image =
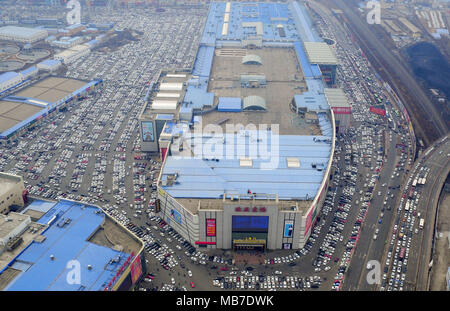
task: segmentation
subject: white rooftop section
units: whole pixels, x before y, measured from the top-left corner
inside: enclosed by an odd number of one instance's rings
[[[185,74],[167,74],[166,77],[171,78],[184,78],[188,76]]]
[[[0,244],[7,243],[8,240],[19,233],[23,229],[25,225],[31,222],[30,216],[21,214],[20,213],[10,212],[7,216],[0,214]]]
[[[48,104],[49,103],[40,100],[32,99],[28,99],[28,101],[36,104],[47,106]]]
[[[324,88],[324,93],[330,107],[346,107],[350,108],[350,104],[348,103],[347,98],[343,90],[339,88]]]
[[[256,31],[257,35],[264,35],[263,27],[263,23],[261,22],[243,22],[242,25],[242,27],[256,28]]]
[[[228,33],[228,24],[226,21],[224,24],[223,22],[222,31],[222,36],[226,36]]]
[[[156,97],[159,98],[178,98],[182,95],[178,93],[168,93],[160,92],[156,94]]]
[[[287,163],[287,167],[290,168],[300,168],[300,161],[298,157],[287,157],[286,159]]]
[[[163,91],[181,91],[183,87],[183,83],[161,83],[159,89]]]
[[[250,158],[241,158],[240,161],[240,166],[243,167],[252,167],[253,163],[252,159]]]
[[[48,33],[47,30],[43,29],[23,27],[13,26],[6,26],[4,27],[0,27],[0,37],[1,39],[17,41],[22,42],[34,42],[47,37]]]
[[[327,64],[336,65],[338,64],[338,60],[335,55],[331,48],[327,43],[323,42],[304,42],[304,47],[310,63],[315,64]]]
[[[175,110],[177,107],[178,101],[176,100],[154,100],[152,103],[151,108],[157,110]]]
[[[226,4],[225,13],[230,13],[231,7],[231,2],[227,2]]]

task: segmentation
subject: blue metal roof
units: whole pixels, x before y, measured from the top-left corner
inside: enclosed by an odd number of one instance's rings
[[[33,202],[28,205],[21,213],[24,214],[29,210],[32,210],[46,213],[57,203],[41,200],[33,200]]]
[[[89,41],[86,43],[92,47],[98,44],[99,42],[98,40],[94,39]]]
[[[21,74],[26,75],[30,73],[32,73],[32,72],[37,70],[37,67],[36,66],[32,66],[20,72]]]
[[[294,95],[294,99],[297,107],[307,108],[308,111],[329,110],[330,108],[324,94],[319,94],[315,92],[313,92],[307,91],[300,95]]]
[[[198,51],[193,71],[193,75],[197,75],[201,77],[209,77],[212,65],[212,63],[214,55],[214,49],[216,48],[209,46],[200,46],[199,50]]]
[[[314,28],[311,20],[308,14],[304,5],[294,1],[289,4],[293,13],[294,23],[300,36],[302,41],[317,42],[321,42],[323,41],[317,33]]]
[[[156,118],[154,119],[157,120],[171,120],[175,117],[174,116],[173,114],[157,114]]]
[[[214,101],[214,93],[208,93],[206,92],[206,88],[197,88],[192,86],[188,86],[186,90],[186,94],[185,94],[183,102],[186,103],[194,109],[199,109],[203,108],[204,105],[212,106]]]
[[[58,60],[52,59],[48,59],[46,60],[45,60],[39,63],[40,64],[50,66],[54,66],[62,63]]]
[[[223,193],[246,194],[249,188],[253,193],[278,194],[280,199],[300,199],[313,198],[320,186],[324,172],[329,160],[331,149],[331,138],[324,136],[308,136],[280,135],[272,146],[272,138],[269,134],[264,141],[259,143],[248,137],[245,138],[240,134],[225,134],[225,146],[222,138],[198,137],[194,136],[191,141],[195,144],[192,150],[196,153],[196,143],[202,144],[203,154],[196,158],[197,154],[192,157],[183,157],[171,156],[167,158],[163,170],[162,177],[178,172],[177,183],[162,188],[175,198],[220,198]],[[300,168],[287,167],[287,157],[299,158]],[[252,157],[252,167],[240,166],[240,157]],[[277,155],[269,158],[266,154],[270,152]],[[260,138],[265,134],[261,132],[252,132],[258,134]],[[271,160],[273,166],[269,169]],[[206,150],[213,150],[207,154]],[[318,171],[317,167],[323,169]]]
[[[237,97],[219,97],[218,107],[218,111],[225,112],[238,112],[242,111],[242,102],[241,98]]]
[[[266,41],[274,41],[278,40],[289,41],[298,40],[299,37],[295,28],[294,16],[287,4],[281,3],[251,2],[242,3],[238,2],[232,2],[231,7],[228,31],[226,35],[222,35],[222,28],[224,21],[226,2],[212,2],[210,6],[210,10],[201,42],[206,45],[214,45],[217,40],[229,41],[242,40],[248,35],[255,35],[256,31],[254,27],[244,27],[243,23],[251,23],[258,22],[262,23],[262,38]],[[282,37],[278,31],[276,26],[280,24],[284,26],[285,37]]]
[[[97,228],[104,222],[105,216],[98,208],[76,202],[62,200],[54,205],[38,222],[47,223],[55,215],[59,216],[43,234],[46,238],[42,243],[34,242],[23,251],[12,263],[13,267],[23,271],[4,289],[10,291],[42,291],[46,290],[53,291],[92,290],[102,290],[115,274],[117,270],[129,255],[115,250],[86,241]],[[66,267],[70,260],[79,260],[81,269],[81,284],[69,284],[66,279],[68,274],[73,268]],[[119,255],[123,259],[113,267],[107,263]],[[72,220],[69,224],[62,227],[57,225],[62,218]],[[50,255],[54,255],[54,260],[50,260]],[[92,266],[91,270],[87,269],[88,265]]]
[[[290,200],[299,199],[311,199],[315,197],[322,181],[331,153],[332,125],[326,113],[318,112],[318,120],[323,136],[280,135],[278,143],[273,142],[270,136],[262,143],[247,137],[242,139],[241,134],[227,134],[223,137],[194,137],[192,150],[196,152],[209,150],[210,154],[195,155],[191,157],[168,156],[160,179],[167,180],[167,174],[178,173],[177,181],[172,186],[162,186],[174,198],[220,198],[224,193],[247,194],[248,189],[255,193],[278,194],[280,199]],[[256,33],[256,24],[248,24],[244,27],[244,22],[261,22],[263,45],[274,45],[293,46],[305,76],[308,92],[296,96],[299,105],[318,111],[330,109],[323,92],[323,85],[320,68],[316,65],[310,64],[303,46],[303,41],[322,41],[313,28],[304,6],[297,3],[240,3],[232,2],[227,35],[222,35],[226,3],[212,1],[192,74],[200,76],[189,81],[184,101],[195,108],[201,108],[206,104],[212,104],[213,94],[207,93],[208,81],[211,69],[215,46],[232,42],[239,43],[248,36]],[[220,97],[218,111],[231,111],[240,107],[241,102],[239,98],[224,98]],[[300,168],[287,166],[287,157],[299,159]],[[252,167],[241,166],[240,157],[252,157]],[[281,37],[276,28],[278,24],[282,24],[287,37]],[[269,159],[265,157],[264,151],[272,150],[274,155]],[[199,121],[198,116],[194,116],[194,123]],[[201,148],[196,148],[196,144],[201,144]],[[269,165],[270,160],[274,160],[273,165]]]
[[[17,75],[18,77],[18,73],[14,72],[6,72],[2,74],[0,74],[0,83],[2,83],[12,79],[16,77]]]

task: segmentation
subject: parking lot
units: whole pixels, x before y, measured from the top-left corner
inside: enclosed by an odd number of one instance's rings
[[[86,80],[103,78],[103,86],[84,99],[69,106],[66,111],[57,112],[45,118],[35,129],[0,147],[0,170],[23,176],[29,193],[34,196],[50,199],[63,197],[97,204],[121,223],[125,225],[145,242],[147,273],[136,289],[145,290],[339,290],[345,284],[353,284],[360,279],[353,276],[346,278],[350,265],[365,270],[364,259],[359,258],[357,247],[384,249],[393,207],[401,194],[400,185],[407,166],[411,164],[409,134],[400,115],[396,114],[394,106],[386,104],[390,117],[385,118],[368,112],[370,106],[382,98],[384,103],[389,98],[357,46],[350,44],[348,36],[336,37],[327,24],[317,23],[323,36],[337,40],[337,56],[343,64],[337,74],[352,107],[352,126],[346,134],[338,135],[333,163],[333,175],[322,210],[310,239],[302,250],[265,251],[258,258],[263,264],[248,264],[232,251],[197,249],[190,245],[154,212],[156,183],[161,165],[159,159],[140,151],[137,117],[144,103],[144,96],[150,83],[162,68],[191,68],[207,11],[184,12],[168,10],[163,14],[134,10],[107,12],[99,9],[93,17],[97,23],[118,22],[118,27],[135,29],[144,33],[139,41],[130,43],[112,52],[94,51],[69,66],[66,76]],[[402,282],[397,282],[397,289],[403,289]]]

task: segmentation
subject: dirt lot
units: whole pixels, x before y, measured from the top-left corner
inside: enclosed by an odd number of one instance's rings
[[[435,291],[442,291],[446,290],[446,276],[447,270],[450,265],[450,250],[449,239],[448,237],[450,233],[450,193],[444,193],[440,199],[438,218],[437,231],[435,250],[433,257],[433,268],[431,276],[430,290]]]

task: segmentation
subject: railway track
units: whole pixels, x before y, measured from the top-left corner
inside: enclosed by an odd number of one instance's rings
[[[392,51],[385,51],[385,48],[377,37],[375,37],[347,3],[341,0],[331,0],[330,2],[343,11],[345,15],[342,18],[357,39],[360,45],[371,62],[379,71],[380,75],[384,76],[385,80],[390,83],[408,109],[418,136],[422,138],[427,145],[431,143],[440,137],[448,133],[448,126],[446,122],[442,120],[440,115],[416,81],[410,74],[396,59],[393,55],[389,54]]]

